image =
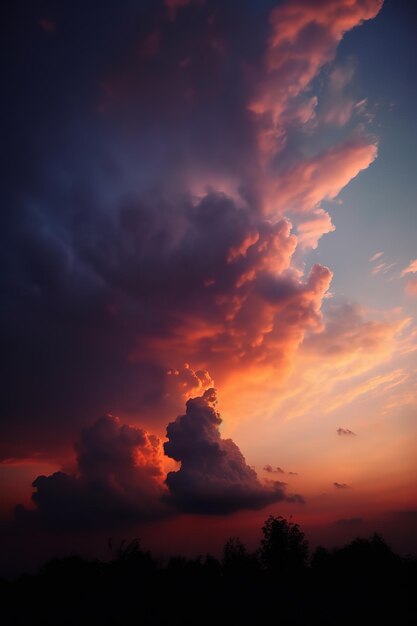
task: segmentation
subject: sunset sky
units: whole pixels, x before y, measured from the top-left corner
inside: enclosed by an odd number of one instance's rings
[[[69,549],[99,545],[104,535],[137,536],[159,553],[217,551],[231,534],[255,545],[267,514],[293,516],[313,543],[335,544],[378,530],[398,551],[416,553],[417,485],[417,242],[416,11],[412,0],[155,0],[10,2],[2,28],[5,47],[2,144],[5,159],[0,232],[2,399],[0,407],[0,547],[20,545],[27,551],[15,568]]]

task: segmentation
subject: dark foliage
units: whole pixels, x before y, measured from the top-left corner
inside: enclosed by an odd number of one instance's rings
[[[268,573],[282,577],[301,575],[305,568],[308,557],[308,544],[303,533],[297,524],[288,521],[282,517],[269,516],[262,529],[263,534],[263,538],[261,542],[260,557],[262,563]]]
[[[359,623],[403,626],[417,623],[417,604],[415,592],[417,580],[417,560],[395,555],[381,537],[376,535],[368,539],[358,539],[340,549],[328,550],[317,547],[309,562],[307,542],[299,526],[280,517],[269,516],[264,525],[260,550],[251,554],[237,537],[232,538],[226,543],[221,561],[209,555],[192,559],[177,556],[164,563],[157,563],[149,552],[142,550],[138,540],[120,546],[109,562],[91,561],[75,556],[50,561],[34,576],[23,576],[13,582],[0,580],[1,623],[5,626],[77,626],[182,625],[186,626],[223,625],[272,625],[341,626]]]

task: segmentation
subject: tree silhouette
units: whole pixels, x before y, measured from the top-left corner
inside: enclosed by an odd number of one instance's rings
[[[75,556],[53,559],[34,576],[25,575],[12,582],[0,580],[1,626],[171,626],[211,626],[215,624],[233,626],[273,625],[286,626],[350,626],[358,621],[379,626],[410,626],[417,623],[417,559],[397,556],[379,535],[364,539],[357,539],[342,547],[332,550],[317,548],[309,564],[308,559],[308,543],[298,525],[281,517],[269,516],[262,528],[263,537],[258,551],[251,553],[237,537],[227,540],[221,561],[209,555],[194,558],[174,557],[166,562],[156,560],[148,551],[142,550],[139,541],[123,542],[113,550],[109,561],[90,560]]]
[[[277,517],[270,515],[262,527],[263,538],[261,541],[260,554],[260,558],[263,565],[268,572],[276,575],[280,574],[285,575],[300,572],[306,565],[308,557],[308,543],[298,525],[280,516]]]
[[[256,555],[248,553],[245,545],[236,537],[231,537],[226,543],[223,550],[223,556],[222,563],[223,571],[226,576],[240,579],[247,576],[255,573],[258,569],[258,561]]]

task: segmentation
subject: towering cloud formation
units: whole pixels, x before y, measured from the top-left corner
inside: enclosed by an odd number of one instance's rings
[[[216,391],[212,387],[202,395],[188,400],[186,413],[167,426],[168,441],[163,446],[166,455],[181,463],[180,470],[165,474],[163,467],[163,451],[159,439],[138,428],[121,424],[119,419],[110,415],[104,416],[83,431],[75,448],[77,455],[77,471],[73,475],[61,471],[48,476],[39,476],[33,483],[35,491],[31,497],[37,508],[32,512],[19,505],[16,510],[17,520],[35,519],[49,526],[61,528],[98,527],[109,528],[115,525],[136,523],[163,517],[177,509],[190,513],[225,515],[243,509],[260,509],[269,504],[283,500],[302,503],[304,499],[299,495],[285,495],[285,483],[274,480],[262,485],[255,471],[249,467],[237,445],[230,439],[222,439],[219,430],[221,419],[214,407],[216,400]]]
[[[322,66],[333,59],[338,45],[345,32],[359,25],[362,21],[375,17],[382,5],[382,0],[322,0],[312,3],[307,0],[287,0],[273,10],[270,16],[272,31],[269,40],[265,59],[267,72],[261,91],[259,99],[253,103],[252,108],[256,113],[263,115],[268,114],[272,123],[268,132],[280,137],[281,117],[291,101],[302,93],[316,75]]]
[[[321,202],[332,198],[376,157],[376,144],[361,123],[339,141],[315,141],[317,95],[305,92],[324,64],[331,62],[344,32],[377,14],[380,0],[287,0],[274,7],[272,3],[168,0],[164,3],[144,2],[134,7],[106,7],[99,25],[93,8],[84,13],[85,32],[96,32],[96,42],[83,37],[72,65],[66,52],[78,38],[76,8],[65,2],[53,37],[46,37],[30,12],[24,19],[16,8],[10,59],[20,58],[17,49],[34,22],[40,42],[30,40],[31,69],[17,86],[21,103],[32,102],[26,116],[11,103],[4,150],[17,162],[3,192],[0,277],[4,305],[0,312],[5,378],[0,435],[0,457],[62,452],[90,416],[111,410],[161,431],[172,411],[178,412],[186,394],[203,392],[212,376],[220,386],[238,369],[241,379],[267,366],[284,376],[305,336],[323,331],[322,303],[332,278],[331,270],[318,264],[302,269],[302,252],[317,247],[320,236],[335,229]],[[186,361],[194,372],[210,372],[193,381],[174,374]],[[16,432],[26,434],[16,445]]]
[[[169,473],[166,480],[171,494],[166,498],[181,510],[192,513],[222,514],[229,513],[242,509],[260,509],[268,504],[284,500],[302,502],[302,498],[298,495],[286,496],[284,490],[284,483],[275,480],[266,486],[260,483],[254,470],[248,466],[240,450],[231,439],[222,439],[219,430],[221,422],[219,413],[215,410],[216,396],[214,389],[209,389],[203,396],[188,400],[186,413],[168,425],[167,432],[168,442],[164,444],[165,453],[182,464],[178,471]]]

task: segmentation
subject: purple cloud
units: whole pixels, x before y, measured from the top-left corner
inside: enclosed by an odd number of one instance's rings
[[[219,514],[231,513],[240,509],[260,509],[269,504],[285,500],[293,502],[304,502],[300,495],[286,495],[284,484],[278,481],[272,481],[265,485],[260,482],[255,471],[246,462],[240,450],[231,439],[221,439],[219,428],[222,420],[215,408],[216,398],[215,389],[209,389],[203,396],[191,399],[187,403],[186,413],[167,426],[168,441],[163,445],[166,455],[182,463],[178,471],[168,473],[166,481],[170,493],[166,496],[166,500],[174,504],[181,510],[192,513]]]

